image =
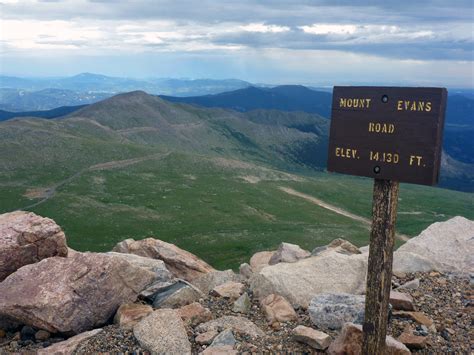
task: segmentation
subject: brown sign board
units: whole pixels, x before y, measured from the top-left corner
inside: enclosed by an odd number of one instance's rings
[[[445,111],[447,96],[447,90],[443,88],[364,87],[349,87],[335,86],[333,92],[333,96],[328,158],[328,171],[395,181],[427,185],[435,185],[438,181],[440,164]]]

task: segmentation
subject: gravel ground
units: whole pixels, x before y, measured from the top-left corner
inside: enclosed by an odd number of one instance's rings
[[[434,321],[436,331],[430,330],[427,337],[428,341],[425,349],[412,351],[421,354],[445,353],[468,354],[474,352],[474,345],[471,345],[473,337],[472,327],[474,292],[469,279],[432,272],[428,274],[419,273],[406,275],[401,278],[393,278],[396,283],[402,284],[415,278],[420,278],[420,287],[415,290],[403,290],[413,295],[416,310],[424,313]],[[312,326],[308,314],[302,310],[297,310],[298,320],[294,322],[281,323],[279,328],[275,329],[269,326],[263,314],[257,301],[253,299],[252,294],[248,288],[247,291],[252,301],[251,312],[245,316],[266,332],[264,337],[255,339],[235,334],[238,344],[237,351],[242,352],[285,352],[314,354],[318,352],[308,346],[294,341],[291,335],[292,329],[298,325]],[[115,325],[104,326],[104,331],[86,341],[76,350],[75,354],[98,353],[149,354],[137,342],[131,330],[124,330]],[[18,333],[6,333],[6,337],[0,338],[0,354],[23,351],[27,352],[42,348],[62,338],[57,337],[43,342],[21,341]],[[227,315],[241,315],[232,311],[233,302],[220,298],[211,296],[207,299],[201,300],[201,304],[211,310],[215,318]],[[396,338],[408,327],[416,331],[417,324],[410,320],[393,317],[389,325],[389,333]],[[193,328],[187,327],[188,333],[194,354],[202,351],[206,348],[194,342],[195,335]],[[337,332],[321,329],[333,337],[337,336]]]
[[[401,284],[416,278],[420,279],[420,287],[415,290],[404,290],[412,295],[416,310],[422,312],[433,320],[436,328],[436,333],[429,332],[427,345],[425,349],[412,352],[431,354],[440,353],[471,354],[474,350],[474,334],[472,328],[474,321],[473,317],[474,305],[474,290],[468,277],[459,277],[434,272],[426,274],[421,273],[411,274],[399,280]],[[416,324],[411,321],[394,318],[391,323],[391,333],[396,339],[407,325],[416,330]]]

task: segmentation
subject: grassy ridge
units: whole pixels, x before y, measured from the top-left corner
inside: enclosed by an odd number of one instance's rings
[[[358,245],[365,245],[368,241],[368,229],[360,223],[341,216],[279,190],[278,186],[287,186],[313,195],[363,216],[369,216],[371,205],[371,182],[365,179],[329,175],[323,173],[301,179],[295,176],[226,159],[216,159],[177,153],[121,168],[85,172],[60,189],[56,195],[48,201],[32,209],[36,213],[53,218],[64,228],[70,244],[74,249],[100,251],[110,250],[116,242],[131,237],[137,239],[152,236],[174,243],[200,256],[218,268],[236,268],[256,251],[273,249],[282,241],[296,243],[307,249],[326,244],[336,237],[343,237]],[[459,214],[474,218],[468,207],[473,203],[472,195],[459,193],[455,204],[439,205],[445,191],[440,189],[417,188],[415,194],[424,194],[424,202],[416,204],[415,199],[403,198],[409,194],[404,192],[405,185],[401,194],[399,231],[413,235],[417,234],[429,223]],[[402,213],[419,208],[425,210],[432,203],[433,209],[421,215]]]

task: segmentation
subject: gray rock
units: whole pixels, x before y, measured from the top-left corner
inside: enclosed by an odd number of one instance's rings
[[[230,345],[228,346],[233,346],[236,344],[236,340],[231,329],[226,329],[217,335],[210,346],[212,347],[223,346]]]
[[[250,280],[250,287],[256,297],[261,299],[271,294],[277,294],[286,298],[295,308],[300,307],[307,308],[312,298],[316,295],[322,293],[340,293],[361,294],[365,292],[367,265],[367,259],[362,255],[345,255],[333,251],[320,255],[300,260],[294,263],[281,263],[263,268],[259,273],[254,275]]]
[[[25,265],[32,264],[49,257],[58,256],[67,256],[68,252],[65,235],[59,226],[51,219],[42,217],[30,212],[19,211],[0,215],[0,282],[21,267]]]
[[[246,318],[242,317],[232,316],[224,316],[217,319],[198,325],[195,330],[199,333],[203,333],[212,330],[227,329],[231,329],[235,333],[246,335],[253,337],[259,337],[264,336],[265,333],[257,326],[252,322]]]
[[[238,275],[229,269],[224,271],[213,271],[206,274],[192,281],[192,284],[202,291],[206,295],[217,286],[219,286],[225,283],[230,281],[239,282],[243,281],[244,278],[240,275]]]
[[[409,240],[394,253],[394,260],[393,271],[410,273],[420,271],[424,272],[434,270],[445,272],[467,273],[474,271],[474,259],[472,256],[474,253],[474,222],[463,217],[457,216],[445,222],[440,222],[432,224],[419,235]]]
[[[292,263],[297,261],[297,260],[305,258],[311,255],[310,252],[303,249],[297,245],[283,242],[280,245],[276,252],[272,255],[269,261],[269,265],[273,265],[277,264],[281,262]]]
[[[112,317],[121,304],[133,302],[137,299],[138,293],[154,280],[155,274],[145,269],[135,266],[120,258],[98,253],[77,253],[70,258],[58,257],[44,259],[38,263],[24,266],[0,283],[0,318],[5,316],[37,328],[46,330],[52,333],[60,332],[79,333],[104,324]]]
[[[233,307],[233,311],[239,313],[247,314],[250,311],[251,305],[250,299],[247,293],[248,292],[245,292],[234,302]]]
[[[354,295],[341,293],[329,294],[320,294],[315,296],[310,303],[308,310],[312,323],[319,328],[336,329],[340,329],[344,323],[349,322],[362,324],[364,318],[365,302],[365,296],[361,295]]]
[[[177,280],[176,282],[159,290],[154,296],[153,303],[153,308],[176,308],[184,306],[192,303],[198,300],[204,296],[200,291],[190,284],[182,280]]]
[[[155,311],[143,319],[133,327],[133,332],[135,337],[142,347],[154,354],[191,354],[191,345],[188,339],[187,333],[183,322],[177,311],[169,309],[161,309]]]
[[[419,288],[420,284],[420,279],[416,278],[417,279],[414,279],[405,283],[397,288],[397,290],[404,290],[402,289],[409,290],[414,290]]]

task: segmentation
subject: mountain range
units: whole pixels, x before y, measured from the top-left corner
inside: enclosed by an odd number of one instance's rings
[[[368,224],[361,222],[370,218],[372,190],[370,179],[325,173],[329,120],[317,114],[276,110],[254,110],[243,112],[219,108],[208,108],[182,103],[173,103],[140,91],[118,95],[84,107],[57,119],[18,118],[0,122],[0,213],[19,209],[32,211],[55,219],[66,231],[70,245],[77,250],[107,250],[119,241],[131,237],[139,239],[152,235],[186,248],[219,267],[235,267],[258,250],[275,248],[282,241],[292,242],[306,247],[326,244],[336,237],[343,237],[359,245],[367,244]],[[416,235],[429,224],[457,215],[473,218],[473,194],[435,188],[402,184],[398,229],[404,235]],[[354,218],[336,211],[346,211],[361,218]],[[457,169],[456,162],[447,161],[448,165]]]
[[[10,111],[30,111],[47,110],[62,106],[72,106],[96,102],[118,93],[140,90],[144,90],[152,94],[160,94],[180,96],[189,96],[218,93],[247,87],[251,84],[244,81],[235,79],[216,80],[210,79],[182,79],[160,78],[134,79],[107,76],[89,73],[83,73],[71,77],[49,78],[22,78],[7,76],[0,76],[0,109]]]

